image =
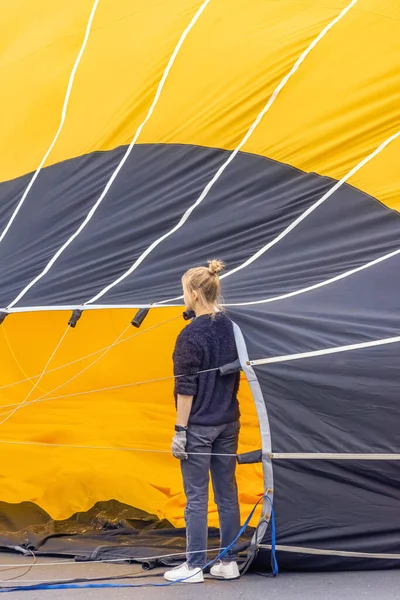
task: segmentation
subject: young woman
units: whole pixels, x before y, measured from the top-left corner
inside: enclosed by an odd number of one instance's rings
[[[209,262],[209,267],[197,267],[186,272],[182,280],[186,308],[195,312],[195,319],[179,334],[174,353],[175,394],[177,409],[175,432],[172,445],[172,454],[180,460],[185,494],[187,501],[185,512],[187,535],[187,562],[180,566],[165,573],[164,577],[169,581],[185,580],[189,583],[203,582],[203,568],[207,562],[208,522],[207,524],[209,474],[211,473],[214,494],[219,516],[222,548],[227,547],[236,537],[240,528],[240,516],[235,472],[240,416],[237,396],[239,385],[239,373],[220,376],[218,368],[238,359],[232,323],[220,308],[220,274],[224,266],[222,262],[214,260]],[[234,550],[226,555],[225,560],[212,565],[211,574],[217,578],[230,579],[240,577]]]

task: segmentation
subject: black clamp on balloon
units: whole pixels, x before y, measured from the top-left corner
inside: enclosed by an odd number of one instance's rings
[[[6,317],[7,317],[9,313],[8,313],[4,311],[0,311],[0,326],[4,321]]]
[[[238,454],[237,456],[237,460],[238,464],[250,464],[261,463],[262,461],[262,450],[260,449],[261,450],[251,451],[246,453]]]
[[[71,328],[75,328],[77,323],[81,316],[83,312],[83,310],[77,309],[73,310],[73,311],[69,321],[68,324]]]
[[[185,321],[188,321],[194,319],[195,317],[196,316],[194,311],[192,310],[187,310],[183,312],[183,317]]]
[[[139,328],[148,314],[150,310],[150,308],[140,308],[132,320],[131,323],[134,327]]]
[[[238,358],[235,362],[229,363],[219,368],[219,372],[222,376],[232,374],[241,371],[241,364],[239,359]]]

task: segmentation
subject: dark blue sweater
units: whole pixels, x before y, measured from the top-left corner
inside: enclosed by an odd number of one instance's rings
[[[221,376],[218,370],[198,374],[198,372],[223,366],[234,361],[238,358],[232,323],[226,315],[218,312],[215,317],[205,315],[195,318],[178,336],[173,356],[175,376],[184,375],[175,379],[175,397],[179,394],[183,395],[194,396],[192,408],[188,424],[213,426],[231,423],[239,419],[240,415],[237,397],[240,377],[239,373]]]

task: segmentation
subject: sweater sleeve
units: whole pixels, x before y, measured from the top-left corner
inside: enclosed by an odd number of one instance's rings
[[[187,327],[181,333],[178,337],[173,355],[175,383],[175,394],[195,396],[198,390],[198,372],[201,368],[203,357],[203,350],[196,340],[191,337]]]

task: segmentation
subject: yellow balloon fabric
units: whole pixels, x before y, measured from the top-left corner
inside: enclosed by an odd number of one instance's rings
[[[69,329],[55,356],[33,393],[28,396],[66,329],[70,313],[50,311],[9,316],[0,331],[0,350],[3,362],[0,395],[0,422],[9,417],[0,427],[1,473],[3,484],[2,500],[8,502],[33,501],[55,518],[67,518],[75,512],[90,509],[97,501],[115,499],[170,520],[175,526],[183,526],[183,512],[185,501],[178,461],[171,456],[170,447],[175,419],[172,371],[172,352],[175,339],[183,324],[181,309],[153,309],[139,330],[130,326],[133,310],[86,311],[74,329]],[[240,452],[261,448],[257,416],[247,382],[243,379],[241,387],[242,430],[240,440]],[[242,513],[245,518],[263,492],[262,465],[242,465],[237,468]],[[217,513],[210,494],[210,525],[217,525]]]
[[[282,90],[242,150],[275,159],[301,169],[340,179],[391,135],[400,130],[399,101],[400,38],[398,34],[400,7],[396,0],[359,0],[318,42]],[[249,5],[248,0],[211,0],[189,33],[177,54],[154,112],[141,134],[138,143],[180,143],[228,149],[235,149],[284,76],[315,38],[349,4],[348,0],[333,1],[326,6],[318,0],[304,2],[256,0]],[[130,142],[146,115],[163,72],[180,37],[202,3],[197,0],[177,0],[171,3],[152,0],[117,0],[111,3],[99,1],[88,40],[74,79],[64,127],[46,165],[92,152],[108,150]],[[36,169],[56,133],[71,70],[80,49],[93,0],[71,0],[67,6],[59,1],[37,0],[28,6],[21,0],[12,2],[0,1],[3,18],[0,24],[2,52],[0,60],[2,132],[0,155],[0,182]],[[352,178],[349,182],[393,208],[399,209],[400,174],[397,165],[400,146],[399,138]]]

